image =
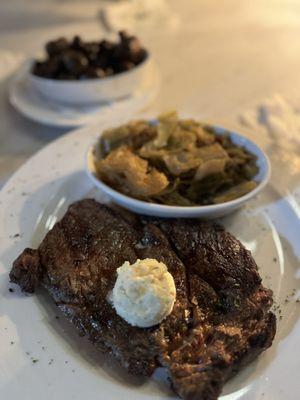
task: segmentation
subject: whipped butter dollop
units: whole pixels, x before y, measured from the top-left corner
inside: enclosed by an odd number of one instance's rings
[[[110,299],[117,313],[131,325],[144,328],[152,326],[159,323],[172,312],[176,296],[176,289],[173,277],[168,271],[167,266],[163,263],[153,259],[146,258],[142,260],[138,259],[134,264],[130,264],[127,260],[123,265],[117,269],[117,279],[114,287],[111,293]]]

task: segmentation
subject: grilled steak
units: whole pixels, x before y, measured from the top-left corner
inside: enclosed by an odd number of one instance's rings
[[[268,311],[272,304],[272,292],[261,285],[261,280],[254,260],[251,255],[240,242],[218,225],[188,221],[161,221],[160,226],[167,236],[174,250],[185,265],[187,277],[189,296],[189,300],[192,306],[192,325],[188,337],[183,345],[170,354],[168,365],[175,390],[185,399],[216,399],[220,393],[224,382],[245,365],[251,361],[272,344],[276,328],[276,319],[274,314]]]
[[[276,324],[275,317],[269,310],[272,303],[272,293],[263,287],[254,260],[242,244],[220,226],[197,221],[145,219],[126,212],[120,212],[91,200],[83,200],[71,205],[65,216],[47,235],[37,250],[25,249],[14,263],[10,275],[11,281],[19,284],[23,291],[32,293],[40,284],[47,288],[57,305],[70,321],[102,351],[112,353],[129,372],[139,375],[151,375],[155,368],[163,366],[168,369],[175,391],[185,399],[213,400],[218,397],[226,380],[271,345],[275,332]],[[125,261],[134,262],[147,257],[158,259],[166,264],[175,281],[177,294],[176,301],[172,313],[159,325],[149,328],[139,328],[131,326],[117,314],[107,299],[116,279],[116,269]]]

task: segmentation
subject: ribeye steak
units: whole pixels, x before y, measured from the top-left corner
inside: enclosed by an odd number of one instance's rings
[[[102,351],[113,355],[130,373],[149,376],[159,365],[167,368],[175,391],[183,398],[189,400],[217,400],[225,381],[271,345],[276,329],[276,317],[269,311],[272,304],[272,292],[262,286],[255,261],[241,243],[219,225],[192,220],[153,219],[141,217],[100,204],[93,200],[86,199],[73,204],[63,218],[46,236],[37,250],[26,248],[14,263],[10,275],[11,281],[19,284],[23,291],[31,293],[40,285],[46,287],[57,305],[70,321]],[[137,258],[155,258],[166,264],[175,281],[177,294],[176,301],[172,313],[160,324],[151,328],[133,327],[117,315],[107,298],[116,281],[116,270],[124,261],[135,262]]]

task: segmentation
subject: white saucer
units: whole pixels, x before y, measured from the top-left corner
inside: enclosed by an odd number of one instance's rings
[[[153,63],[149,69],[149,73],[140,88],[131,96],[116,102],[95,104],[88,106],[73,106],[56,103],[50,101],[38,93],[29,83],[28,75],[29,63],[24,63],[12,82],[9,91],[9,100],[13,107],[26,117],[42,124],[66,128],[77,127],[108,119],[113,115],[119,115],[124,113],[129,117],[142,109],[153,100],[158,91],[160,83],[160,77],[158,67]]]

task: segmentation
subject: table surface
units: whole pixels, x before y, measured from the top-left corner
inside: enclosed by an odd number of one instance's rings
[[[244,110],[255,105],[260,100],[275,93],[279,93],[291,101],[299,104],[300,62],[300,0],[228,0],[224,1],[214,0],[171,0],[170,5],[180,17],[182,23],[171,32],[162,26],[161,29],[141,29],[138,33],[146,45],[150,48],[161,71],[162,81],[159,95],[148,107],[153,114],[171,109],[198,114],[202,118],[231,127],[237,127],[237,116]],[[87,0],[83,3],[74,1],[43,0],[38,2],[31,0],[0,1],[0,50],[7,50],[29,56],[40,50],[45,41],[63,34],[70,35],[78,33],[86,37],[96,37],[104,33],[96,16],[102,0]],[[43,126],[27,120],[12,109],[7,100],[7,90],[12,76],[8,76],[0,80],[0,183],[5,181],[21,164],[40,148],[66,132],[66,130]]]

